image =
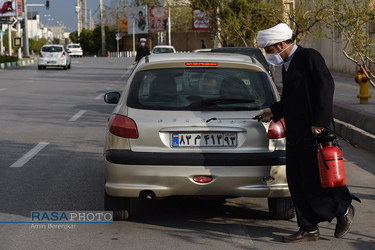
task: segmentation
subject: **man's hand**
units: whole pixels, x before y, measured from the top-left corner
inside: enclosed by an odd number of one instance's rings
[[[133,65],[136,65],[138,63],[135,61],[134,60]]]
[[[324,131],[324,127],[312,126],[312,133],[315,134],[319,134],[323,132]]]
[[[263,118],[259,121],[266,122],[272,121],[270,120],[273,118],[273,114],[271,109],[269,108],[264,109],[260,114],[259,112],[258,116],[260,116]]]

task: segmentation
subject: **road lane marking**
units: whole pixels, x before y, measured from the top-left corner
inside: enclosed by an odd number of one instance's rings
[[[45,147],[50,143],[48,142],[40,142],[40,143],[36,145],[36,146],[23,156],[10,166],[11,168],[16,167],[22,167],[36,155]]]
[[[94,98],[97,100],[105,98],[104,97],[104,93],[100,94],[96,97]]]
[[[75,121],[79,119],[87,110],[81,110],[78,112],[73,116],[68,120],[70,121]]]

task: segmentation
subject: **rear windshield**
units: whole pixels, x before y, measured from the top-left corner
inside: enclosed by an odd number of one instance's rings
[[[68,45],[68,48],[81,48],[80,45]]]
[[[276,97],[268,77],[266,73],[247,69],[219,68],[194,68],[190,69],[184,68],[176,68],[174,69],[162,69],[142,71],[137,72],[131,84],[127,104],[129,107],[141,109],[168,110],[196,110],[200,111],[211,110],[258,110],[268,107],[276,101]]]
[[[153,53],[157,54],[162,53],[172,53],[174,52],[172,48],[155,48],[154,50],[153,48]]]
[[[48,47],[43,47],[42,50],[42,52],[62,52],[63,50],[63,48],[58,46],[46,46]]]

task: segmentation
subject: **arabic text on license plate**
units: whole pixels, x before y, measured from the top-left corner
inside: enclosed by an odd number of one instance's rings
[[[174,133],[172,136],[172,146],[175,147],[233,147],[237,146],[237,137],[236,133],[208,133],[190,134],[184,133],[180,134]]]

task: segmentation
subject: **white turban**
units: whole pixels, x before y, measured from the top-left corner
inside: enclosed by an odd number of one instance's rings
[[[140,40],[142,43],[142,41],[146,42],[146,38],[141,38]]]
[[[259,31],[257,35],[257,43],[260,48],[263,48],[277,43],[291,39],[292,37],[293,32],[292,31],[288,25],[284,23],[281,23],[277,25],[268,29]]]

